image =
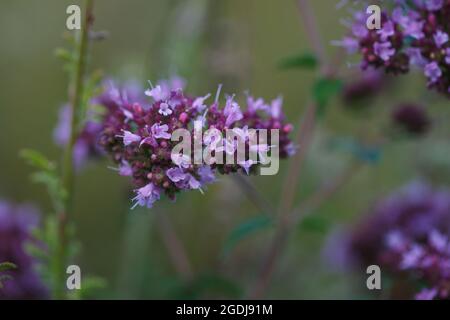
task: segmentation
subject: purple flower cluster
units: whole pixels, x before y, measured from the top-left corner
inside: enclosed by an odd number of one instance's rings
[[[393,9],[383,12],[381,29],[369,30],[366,26],[368,16],[363,12],[359,12],[354,15],[354,20],[351,25],[351,35],[336,43],[345,47],[349,53],[360,52],[363,56],[361,65],[364,70],[370,68],[383,68],[386,72],[396,74],[409,72],[411,66],[421,69],[428,80],[428,86],[450,97],[450,0],[421,0],[405,1],[399,0]]]
[[[102,110],[90,110],[81,128],[74,146],[73,155],[74,164],[77,169],[82,168],[89,160],[104,156],[103,148],[99,146],[98,141],[103,128],[101,121],[101,116]],[[129,82],[121,87],[117,87],[112,80],[106,80],[102,86],[109,93],[100,95],[91,99],[90,104],[93,106],[106,106],[110,108],[117,107],[117,103],[122,103],[122,99],[127,103],[130,101],[138,101],[143,102],[142,91],[142,87],[133,82]],[[66,104],[60,108],[58,121],[53,133],[53,139],[58,146],[63,147],[68,143],[70,137],[71,111],[70,105]],[[172,80],[162,81],[160,85],[165,86],[172,84],[182,83],[183,79],[175,78]]]
[[[11,262],[17,265],[18,269],[8,272],[13,278],[13,280],[5,281],[4,286],[0,291],[0,299],[39,299],[48,298],[48,290],[41,281],[35,270],[36,262],[27,252],[25,247],[27,243],[34,241],[31,235],[31,230],[38,225],[38,216],[36,210],[30,206],[22,205],[14,205],[0,200],[0,262]]]
[[[346,260],[355,266],[361,266],[366,267],[373,264],[379,265],[384,270],[390,271],[392,275],[409,277],[417,283],[425,284],[426,288],[418,294],[417,298],[431,298],[450,299],[450,245],[448,239],[450,235],[450,190],[435,190],[428,185],[420,182],[415,182],[405,187],[377,204],[368,216],[360,222],[344,237]],[[416,287],[409,289],[420,291]]]
[[[83,126],[74,146],[73,155],[74,166],[78,169],[82,168],[90,158],[98,157],[103,151],[98,147],[97,140],[101,130],[101,125],[93,119],[88,119]],[[71,109],[69,105],[65,105],[60,109],[58,123],[53,133],[53,137],[56,144],[61,147],[65,146],[68,142],[70,138],[71,112]]]
[[[228,129],[235,130],[245,138],[247,129],[279,129],[279,157],[287,157],[293,153],[294,149],[288,135],[292,130],[292,126],[285,123],[283,114],[281,110],[282,100],[279,98],[268,104],[261,99],[255,99],[249,96],[247,100],[247,109],[243,111],[233,97],[227,97],[224,108],[219,108],[218,98],[210,106],[206,102],[210,95],[193,98],[184,95],[181,81],[165,81],[145,91],[146,99],[144,95],[138,98],[130,99],[126,91],[111,87],[98,100],[107,110],[103,117],[103,127],[99,143],[118,166],[117,170],[120,175],[132,177],[133,182],[136,187],[134,200],[134,205],[150,207],[164,194],[174,200],[177,193],[183,190],[201,190],[206,185],[214,181],[216,173],[226,174],[241,171],[248,173],[254,173],[259,164],[248,160],[234,164],[204,163],[198,164],[186,155],[173,153],[172,149],[179,143],[171,140],[172,133],[178,129],[187,129],[193,139],[200,128],[204,133],[209,129],[215,129],[225,137],[224,131]],[[237,151],[234,142],[223,139],[222,144],[216,146],[215,153],[228,153],[234,156]],[[202,140],[205,145],[217,142],[216,136],[213,134]],[[270,136],[266,145],[258,145],[261,149],[270,149]]]

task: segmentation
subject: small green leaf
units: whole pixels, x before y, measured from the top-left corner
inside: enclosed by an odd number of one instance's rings
[[[260,216],[253,217],[245,221],[240,224],[233,230],[225,241],[223,252],[224,255],[228,255],[234,248],[239,242],[253,234],[264,229],[270,228],[273,224],[273,218],[269,216],[265,215],[258,215]]]
[[[310,53],[302,53],[304,54],[300,54],[285,58],[279,64],[279,68],[282,69],[303,69],[312,70],[316,69],[319,63],[318,59],[312,54]]]
[[[74,59],[74,57],[72,53],[66,49],[62,48],[57,48],[55,51],[55,55],[59,58],[66,62],[72,62]]]
[[[56,168],[55,164],[49,160],[41,153],[35,150],[29,149],[24,149],[20,151],[20,157],[21,157],[27,161],[30,165],[38,169],[48,171],[54,171]]]
[[[47,187],[48,193],[52,201],[54,208],[58,211],[62,210],[64,200],[66,199],[67,194],[65,190],[61,185],[60,178],[54,172],[39,171],[32,174],[31,178],[33,182],[43,184]]]
[[[0,272],[4,272],[5,271],[17,269],[17,267],[14,263],[8,262],[3,262],[5,263],[0,263]]]
[[[313,88],[313,97],[319,108],[319,112],[324,112],[326,107],[331,99],[341,91],[343,87],[343,81],[339,79],[327,78],[320,78],[315,84]]]

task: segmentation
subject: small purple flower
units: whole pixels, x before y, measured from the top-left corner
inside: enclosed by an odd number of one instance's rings
[[[250,159],[244,161],[239,164],[246,173],[248,176],[251,166],[253,166],[255,163],[256,165],[256,162]]]
[[[272,101],[270,107],[270,114],[273,119],[279,119],[282,113],[281,110],[282,110],[283,98],[280,96]]]
[[[298,147],[296,147],[293,143],[289,143],[286,147],[286,149],[287,155],[291,157],[292,156],[296,154]]]
[[[441,48],[443,45],[449,41],[449,36],[447,33],[443,32],[440,30],[438,30],[434,35],[433,37],[435,42],[437,46],[437,47]]]
[[[133,173],[132,168],[128,162],[124,160],[123,160],[121,164],[118,169],[119,175],[124,176],[132,176]]]
[[[226,117],[225,125],[228,127],[237,121],[241,120],[243,117],[243,115],[238,104],[233,100],[233,97],[228,97],[226,103],[224,110],[224,114]]]
[[[216,179],[215,175],[213,171],[210,166],[207,166],[206,165],[199,167],[199,169],[197,170],[198,176],[199,174],[201,184],[208,184],[213,183]]]
[[[429,242],[431,246],[435,249],[439,251],[446,251],[448,247],[448,238],[438,231],[436,230],[434,230],[430,233],[429,238]]]
[[[356,23],[352,26],[352,29],[351,29],[354,36],[358,38],[365,38],[369,33],[369,29],[368,31],[366,24]]]
[[[186,175],[187,185],[188,185],[190,189],[199,189],[201,188],[201,184],[195,177],[190,174],[188,174]]]
[[[431,62],[425,66],[425,74],[428,79],[429,79],[431,83],[433,83],[437,82],[442,75],[442,71],[437,63],[438,62]]]
[[[159,85],[156,86],[156,87],[149,89],[145,91],[145,95],[146,95],[153,98],[156,101],[165,101],[169,97],[167,91],[163,90],[161,86]]]
[[[341,40],[335,41],[330,42],[335,46],[342,47],[346,50],[348,54],[353,54],[357,52],[359,48],[359,43],[357,39],[350,37],[345,37]]]
[[[134,143],[140,142],[142,138],[138,135],[134,134],[129,131],[123,130],[123,140],[124,146],[128,146]]]
[[[145,186],[136,190],[137,196],[131,200],[135,201],[134,205],[132,207],[133,210],[137,205],[142,206],[146,206],[144,207],[150,208],[152,207],[154,202],[160,199],[160,192],[158,188],[152,183],[150,183]]]
[[[395,34],[395,30],[393,22],[389,21],[383,25],[382,29],[377,32],[380,36],[382,41],[387,41],[389,37],[393,36]]]
[[[171,91],[175,91],[184,90],[184,89],[186,85],[186,81],[182,78],[178,76],[174,76],[166,80],[162,80],[157,83],[161,88],[162,92],[164,92],[166,96],[169,96]]]
[[[400,264],[400,268],[403,269],[407,269],[416,267],[423,256],[424,255],[424,251],[422,247],[417,245],[414,245],[410,250],[406,251],[403,255],[402,260]]]
[[[378,42],[377,41],[374,45],[374,51],[376,55],[380,57],[383,61],[389,61],[391,57],[395,54],[395,49],[393,48],[391,48],[391,43],[387,42],[382,43]]]
[[[174,167],[167,170],[166,173],[167,177],[172,181],[176,183],[182,181],[186,178],[186,174],[185,173],[182,169],[178,167]]]
[[[249,96],[247,97],[247,101],[248,109],[247,107],[248,112],[253,114],[259,110],[264,110],[266,107],[264,100],[261,98],[255,99],[251,96]]]
[[[410,59],[410,63],[415,66],[420,68],[424,68],[428,62],[423,56],[421,52],[421,49],[417,48],[408,48],[406,51]]]
[[[444,4],[444,0],[426,0],[425,3],[427,9],[431,11],[436,11],[442,9],[442,8]]]
[[[167,103],[161,103],[160,105],[159,112],[158,110],[159,114],[165,115],[163,116],[167,116],[171,114],[172,114],[172,110],[171,109]]]
[[[167,132],[169,128],[168,125],[164,124],[165,125],[161,125],[154,123],[151,128],[151,133],[154,138],[159,139],[169,139],[171,138],[171,134]]]
[[[418,21],[407,19],[404,24],[403,26],[404,28],[404,32],[405,36],[410,36],[418,40],[422,39],[425,35],[424,36],[423,30],[424,22],[422,21]]]
[[[438,290],[436,288],[433,288],[429,289],[424,289],[418,293],[415,297],[416,300],[433,300],[437,295],[438,294]]]
[[[445,60],[448,65],[450,65],[450,48],[447,48],[446,51],[446,56]]]
[[[208,99],[210,96],[210,94],[208,94],[202,97],[197,97],[194,101],[192,105],[192,107],[196,109],[199,112],[203,112],[207,107],[204,103],[206,99]]]
[[[189,156],[184,154],[178,153],[172,153],[171,155],[171,159],[174,164],[181,168],[187,168],[190,166],[191,162],[191,160]]]

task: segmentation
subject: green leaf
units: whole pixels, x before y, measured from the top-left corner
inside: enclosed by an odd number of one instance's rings
[[[312,70],[316,69],[319,64],[319,62],[317,58],[311,53],[302,53],[304,54],[300,54],[285,58],[279,63],[279,68],[282,69],[301,69]]]
[[[67,195],[65,190],[62,186],[59,176],[53,172],[39,171],[32,174],[31,178],[33,182],[38,183],[44,184],[46,186],[54,207],[56,211],[60,211],[63,207],[63,203]]]
[[[330,225],[328,221],[322,217],[316,215],[312,215],[304,218],[300,225],[300,228],[309,232],[316,233],[324,233],[328,230]]]
[[[68,50],[64,48],[57,48],[55,51],[55,55],[62,60],[66,62],[72,62],[75,60],[73,54]]]
[[[39,170],[31,175],[32,181],[36,183],[41,183],[46,185],[48,192],[53,204],[55,210],[58,211],[62,210],[63,204],[66,197],[66,192],[61,183],[60,178],[56,169],[56,165],[51,161],[47,159],[44,155],[37,151],[29,149],[25,149],[20,152],[20,157],[24,159],[32,166]]]
[[[343,81],[339,79],[327,78],[321,78],[317,80],[313,88],[313,97],[319,108],[319,112],[324,112],[326,107],[332,98],[339,93],[340,93],[343,87]]]
[[[45,157],[43,154],[35,150],[29,149],[24,149],[20,151],[20,157],[26,160],[29,164],[30,165],[38,169],[48,171],[53,171],[56,169],[56,165]]]
[[[223,252],[224,255],[228,255],[240,241],[259,231],[270,228],[273,224],[273,218],[269,216],[265,215],[258,215],[260,216],[253,217],[245,221],[240,224],[233,230],[225,241]]]
[[[0,272],[4,272],[5,271],[17,269],[17,267],[14,263],[8,262],[3,262],[5,263],[0,263]]]

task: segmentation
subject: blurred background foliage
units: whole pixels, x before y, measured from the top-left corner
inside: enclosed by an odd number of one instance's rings
[[[76,190],[75,222],[82,250],[77,262],[85,274],[94,274],[107,280],[108,286],[98,297],[121,298],[238,297],[253,280],[273,231],[270,226],[243,240],[227,254],[223,254],[226,239],[239,223],[261,214],[245,196],[230,177],[224,177],[203,195],[193,192],[180,195],[176,202],[160,201],[150,210],[136,209],[131,213],[127,181],[107,168],[108,161],[93,163],[79,174]],[[95,8],[95,30],[107,30],[109,37],[91,47],[90,69],[101,69],[107,76],[121,81],[134,80],[145,86],[148,79],[154,81],[178,73],[187,80],[189,93],[201,95],[216,91],[218,83],[223,83],[225,92],[239,94],[237,99],[244,99],[244,90],[269,100],[282,93],[286,114],[293,124],[306,107],[315,79],[314,72],[302,70],[282,70],[278,67],[283,58],[311,50],[294,0],[254,0],[97,0]],[[362,213],[379,197],[413,179],[424,178],[439,185],[449,184],[450,174],[449,110],[447,101],[425,91],[423,77],[411,75],[394,81],[365,111],[355,115],[344,107],[340,99],[334,99],[320,121],[296,197],[297,203],[323,183],[339,174],[351,157],[331,146],[330,140],[353,136],[372,143],[387,125],[391,106],[402,101],[422,101],[430,110],[435,124],[431,133],[424,138],[399,140],[384,148],[381,159],[374,164],[366,166],[330,200],[318,209],[311,218],[296,229],[278,266],[269,297],[274,298],[366,298],[354,288],[364,288],[365,280],[342,275],[322,261],[321,249],[327,236],[337,226],[350,222]],[[30,168],[17,157],[21,149],[31,147],[39,150],[57,160],[62,152],[51,142],[59,108],[67,99],[67,78],[54,54],[56,48],[64,46],[66,7],[74,1],[57,0],[2,0],[0,4],[0,151],[0,197],[14,201],[37,203],[45,214],[52,207],[42,186],[29,183]],[[193,285],[187,288],[171,266],[154,221],[154,214],[169,214],[191,259],[196,277]],[[337,10],[334,1],[311,1],[329,56],[337,49],[330,45],[331,40],[341,38],[345,30],[339,21],[347,16],[346,10]],[[276,206],[287,163],[282,161],[279,175],[252,178],[258,190]],[[357,70],[343,66],[341,74],[350,75]]]

